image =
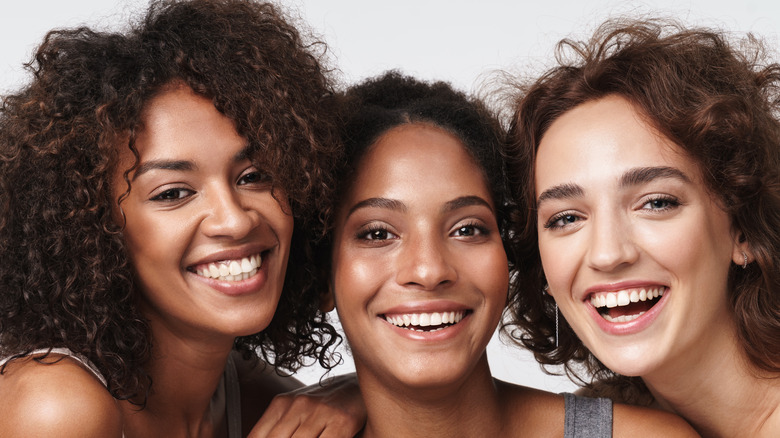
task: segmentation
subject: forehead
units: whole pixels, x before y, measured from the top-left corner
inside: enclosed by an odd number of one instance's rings
[[[385,197],[411,189],[421,193],[436,192],[443,196],[447,192],[468,190],[490,199],[483,171],[459,139],[445,130],[433,126],[415,123],[395,127],[384,134],[374,143],[362,158],[357,168],[357,174],[351,190],[356,195],[373,191],[381,191]]]
[[[568,111],[553,122],[540,141],[535,164],[536,196],[546,186],[568,182],[604,180],[617,181],[625,171],[632,168],[665,166],[679,169],[694,179],[701,181],[699,168],[684,150],[651,126],[633,104],[619,96],[610,96],[584,103]]]

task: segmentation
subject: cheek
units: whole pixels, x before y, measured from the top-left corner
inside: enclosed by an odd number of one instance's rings
[[[353,312],[357,312],[376,292],[384,276],[383,267],[387,265],[378,258],[367,254],[363,251],[346,248],[339,248],[333,255],[333,291],[340,318],[346,319],[348,324]]]

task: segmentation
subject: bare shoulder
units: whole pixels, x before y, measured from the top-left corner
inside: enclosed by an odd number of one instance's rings
[[[674,414],[656,409],[615,403],[613,407],[613,437],[634,437],[639,436],[656,437],[696,437],[700,436],[685,420]]]
[[[238,375],[241,395],[242,414],[245,418],[250,412],[257,421],[276,395],[292,391],[303,386],[299,381],[291,377],[280,376],[273,367],[258,359],[244,359],[239,353],[234,351],[232,355]]]
[[[513,384],[494,379],[504,409],[503,418],[507,418],[510,423],[508,426],[514,430],[524,430],[533,436],[544,437],[548,436],[561,437],[564,432],[565,411],[564,400],[561,395],[533,388]]]
[[[9,436],[48,437],[52,436],[107,437],[120,437],[122,432],[121,414],[115,400],[98,379],[74,360],[67,358],[51,363],[40,363],[26,357],[9,363],[4,374],[0,376],[0,418],[0,435]]]

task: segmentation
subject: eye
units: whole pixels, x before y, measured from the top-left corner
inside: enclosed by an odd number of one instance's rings
[[[579,216],[570,212],[561,212],[563,213],[556,214],[545,223],[544,227],[548,229],[558,229],[565,228],[583,219]]]
[[[237,183],[239,185],[262,184],[266,184],[270,182],[270,175],[262,172],[256,169],[253,169],[243,174],[242,174]]]
[[[186,198],[195,193],[192,190],[183,188],[170,188],[150,198],[153,201],[173,201]]]
[[[466,224],[459,227],[454,231],[453,231],[452,235],[456,237],[472,237],[488,235],[490,231],[485,227],[478,224]]]
[[[394,239],[398,237],[387,229],[381,226],[373,226],[369,228],[361,231],[357,235],[358,239],[372,241],[384,241]]]
[[[676,198],[668,196],[663,196],[659,195],[652,198],[648,200],[643,204],[641,208],[646,210],[657,211],[663,211],[672,209],[680,206],[680,202]]]

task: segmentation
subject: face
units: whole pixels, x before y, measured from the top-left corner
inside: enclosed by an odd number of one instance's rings
[[[137,136],[136,146],[140,157],[139,167],[128,175],[131,182],[131,192],[114,211],[120,222],[124,212],[124,237],[135,272],[143,311],[152,323],[153,330],[164,328],[181,336],[197,336],[200,340],[213,336],[231,338],[261,331],[268,325],[275,311],[283,285],[293,225],[292,218],[272,195],[269,182],[262,172],[253,166],[249,159],[246,140],[238,135],[231,121],[216,110],[210,100],[195,94],[186,86],[173,86],[148,102],[143,115],[144,128]],[[121,175],[135,163],[130,151],[124,151],[114,183],[114,192],[119,196],[128,188]]]
[[[649,127],[631,104],[621,97],[611,96],[577,106],[554,121],[540,142],[535,171],[540,253],[549,288],[563,315],[587,347],[610,369],[624,375],[649,377],[696,366],[705,351],[719,351],[718,343],[733,342],[733,329],[726,297],[728,268],[733,259],[742,263],[741,251],[728,217],[705,187],[698,166],[676,145]]]
[[[360,162],[356,177],[338,212],[333,255],[333,289],[340,319],[351,346],[361,383],[366,379],[377,379],[393,385],[429,386],[444,385],[467,378],[477,362],[484,357],[486,346],[497,325],[506,301],[508,282],[507,260],[497,226],[493,201],[481,171],[457,138],[435,127],[413,124],[394,128],[383,136],[373,145]]]

